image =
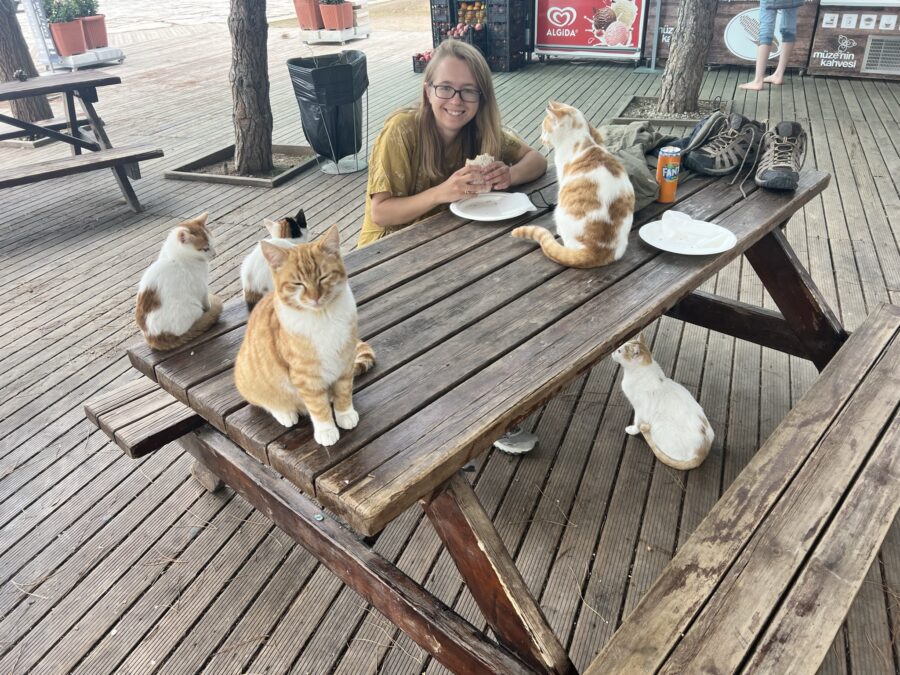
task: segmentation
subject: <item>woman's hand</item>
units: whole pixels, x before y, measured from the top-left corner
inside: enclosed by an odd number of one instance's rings
[[[451,175],[445,182],[436,187],[440,203],[449,203],[461,200],[477,194],[490,191],[491,185],[484,180],[482,169],[474,166],[465,166]]]
[[[487,184],[494,190],[503,190],[511,186],[511,175],[510,166],[500,161],[496,161],[484,168],[484,178]]]

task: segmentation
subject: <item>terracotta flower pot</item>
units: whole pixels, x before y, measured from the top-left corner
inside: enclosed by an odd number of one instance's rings
[[[319,5],[325,28],[331,30],[342,30],[353,27],[353,13],[351,4],[346,2],[336,5]]]
[[[83,26],[81,20],[74,20],[69,22],[59,23],[51,23],[50,28],[58,53],[62,56],[70,56],[83,53],[87,50],[87,46]]]
[[[324,27],[322,17],[317,0],[293,0],[296,14],[301,28],[309,30],[318,30]]]
[[[83,26],[88,49],[103,48],[108,46],[108,39],[104,15],[95,15],[93,16],[86,16],[81,18]]]

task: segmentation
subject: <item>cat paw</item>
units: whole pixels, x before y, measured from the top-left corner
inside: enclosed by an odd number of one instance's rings
[[[286,427],[291,427],[297,424],[300,418],[299,412],[295,411],[288,412],[286,411],[270,411],[270,412],[277,422]]]
[[[335,419],[338,427],[342,429],[349,430],[355,428],[359,421],[359,416],[356,410],[352,407],[345,411],[339,411],[335,410]]]
[[[634,425],[630,425],[625,428],[625,432],[630,435],[638,435],[640,432],[638,426]]]
[[[329,446],[333,445],[338,441],[340,434],[338,428],[333,426],[316,428],[314,432],[314,438],[317,443],[322,446]]]

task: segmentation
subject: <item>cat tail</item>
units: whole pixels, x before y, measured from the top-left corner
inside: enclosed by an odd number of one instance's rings
[[[516,228],[510,233],[514,237],[533,240],[539,243],[546,257],[564,266],[580,268],[590,268],[609,264],[615,260],[615,250],[611,248],[603,251],[594,251],[585,248],[579,249],[569,248],[559,243],[551,232],[544,227],[531,225]]]
[[[640,424],[638,428],[657,459],[666,465],[679,470],[690,470],[699,466],[705,459],[710,449],[711,443],[707,443],[698,456],[690,460],[677,460],[663,453],[655,444],[650,433],[650,425],[645,422]]]
[[[354,364],[354,376],[358,376],[366,372],[375,365],[375,353],[371,346],[367,343],[362,341],[358,341],[356,347],[356,354]]]
[[[168,351],[182,346],[200,336],[216,323],[222,311],[222,301],[216,296],[209,293],[209,308],[199,317],[184,335],[174,335],[170,333],[164,333],[157,335],[144,335],[146,341],[151,348],[158,351]]]

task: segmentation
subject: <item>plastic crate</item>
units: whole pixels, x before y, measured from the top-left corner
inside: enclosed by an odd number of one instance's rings
[[[498,55],[490,54],[487,58],[488,64],[492,72],[509,72],[517,70],[525,66],[526,60],[526,56],[525,52],[515,52],[517,53],[506,55]]]

